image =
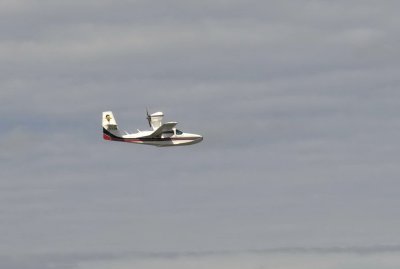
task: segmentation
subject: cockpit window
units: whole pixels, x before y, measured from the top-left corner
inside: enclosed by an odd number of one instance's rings
[[[176,130],[176,134],[178,135],[182,135],[183,133],[183,132],[177,129]]]

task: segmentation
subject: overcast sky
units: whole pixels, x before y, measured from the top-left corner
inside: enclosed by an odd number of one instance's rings
[[[391,269],[400,267],[400,145],[400,53],[399,48],[400,22],[398,1],[338,0],[259,1],[253,0],[173,1],[83,0],[77,1],[1,0],[0,6],[0,112],[2,116],[0,140],[0,269],[45,269],[208,268],[212,269],[371,268]],[[180,130],[204,135],[203,143],[186,147],[162,148],[103,141],[101,130],[101,111],[112,110],[121,128],[134,132],[148,128],[144,112],[147,106],[151,112],[164,111],[166,121],[178,121]]]

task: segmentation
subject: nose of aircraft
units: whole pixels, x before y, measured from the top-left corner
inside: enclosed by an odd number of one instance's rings
[[[203,140],[203,136],[200,135],[196,135],[196,137],[195,142],[198,143],[202,141]]]

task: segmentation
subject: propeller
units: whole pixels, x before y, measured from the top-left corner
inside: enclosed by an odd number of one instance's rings
[[[150,117],[147,107],[146,109],[147,119],[150,127],[152,127],[151,122],[151,115]]]

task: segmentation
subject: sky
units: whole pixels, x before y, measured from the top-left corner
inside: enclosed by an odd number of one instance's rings
[[[259,1],[255,0],[172,1],[84,0],[76,1],[2,0],[0,4],[0,110],[2,117],[0,142],[0,269],[49,269],[158,268],[281,269],[304,268],[341,269],[374,268],[391,269],[400,267],[399,205],[400,119],[400,70],[398,1],[338,0]],[[147,129],[146,107],[152,112],[164,111],[166,121],[177,121],[179,130],[204,135],[204,141],[193,146],[164,148],[103,141],[101,129],[101,113],[112,109],[121,129],[133,132]]]

